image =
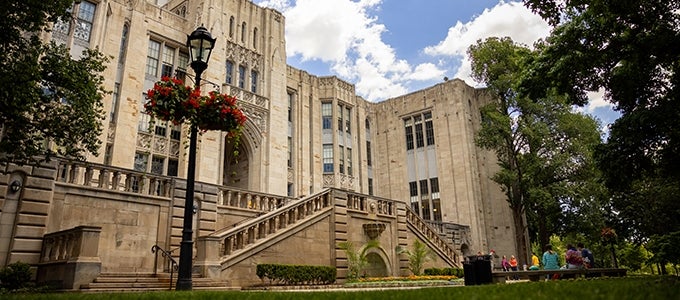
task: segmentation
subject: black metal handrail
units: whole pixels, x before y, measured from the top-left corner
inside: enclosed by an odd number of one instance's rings
[[[156,254],[155,255],[154,262],[154,267],[153,274],[157,276],[157,266],[158,252],[160,252],[162,256],[162,257],[166,258],[168,262],[170,265],[168,266],[170,270],[170,285],[169,290],[172,290],[173,283],[173,279],[174,271],[178,270],[178,264],[176,260],[171,256],[171,253],[163,249],[159,246],[157,245],[153,245],[151,249],[152,253]]]

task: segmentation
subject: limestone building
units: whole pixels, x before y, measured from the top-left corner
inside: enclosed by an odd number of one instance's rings
[[[197,182],[300,199],[330,188],[403,202],[429,224],[440,231],[462,256],[493,249],[498,253],[516,253],[511,213],[501,189],[488,178],[497,170],[494,154],[476,147],[474,141],[480,122],[479,108],[493,99],[484,91],[469,86],[460,80],[444,81],[429,88],[373,103],[357,95],[354,85],[334,76],[318,76],[286,65],[285,17],[278,11],[260,7],[247,0],[204,1],[200,0],[83,0],[73,8],[74,22],[56,24],[46,38],[69,45],[75,57],[84,48],[96,48],[113,58],[105,73],[107,89],[113,93],[105,98],[106,121],[101,156],[88,158],[90,162],[154,175],[186,178],[188,128],[159,122],[149,126],[149,116],[141,113],[145,92],[163,76],[178,76],[193,85],[193,71],[188,66],[187,34],[199,26],[205,27],[218,39],[203,77],[202,91],[216,90],[236,96],[248,118],[241,141],[238,160],[233,157],[234,150],[223,132],[209,131],[199,136],[196,178]],[[173,228],[169,245],[177,245],[179,233]],[[210,230],[199,230],[199,234],[211,234]]]

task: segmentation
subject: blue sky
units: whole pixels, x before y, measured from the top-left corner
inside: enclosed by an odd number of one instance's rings
[[[461,79],[473,86],[481,86],[471,79],[469,60],[466,53],[467,48],[478,40],[493,36],[509,36],[516,42],[531,46],[536,40],[548,36],[551,29],[548,24],[517,1],[483,0],[255,0],[254,3],[280,10],[286,18],[286,48],[288,64],[318,76],[334,75],[355,85],[358,94],[369,101],[380,101],[421,89],[442,81],[444,77]],[[605,124],[613,122],[618,116],[607,102],[602,99],[602,93],[593,93],[589,105],[580,109],[597,117]]]

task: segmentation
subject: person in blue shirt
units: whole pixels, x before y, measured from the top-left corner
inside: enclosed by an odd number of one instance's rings
[[[548,244],[545,248],[546,250],[543,254],[542,258],[542,262],[544,270],[556,270],[560,268],[559,259],[559,255],[554,251],[553,250],[552,245]],[[551,276],[552,274],[551,275],[547,275],[547,279],[553,278],[554,279],[558,279]]]

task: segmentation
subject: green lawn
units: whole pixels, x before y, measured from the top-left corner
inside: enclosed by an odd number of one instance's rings
[[[350,291],[292,291],[288,292],[276,291],[227,291],[223,292],[209,291],[132,293],[100,294],[56,293],[46,294],[3,294],[0,298],[7,300],[14,299],[126,299],[237,299],[241,300],[276,299],[345,299],[349,300],[362,299],[387,299],[391,300],[410,299],[421,299],[425,300],[444,299],[488,300],[499,299],[607,299],[615,300],[626,299],[660,300],[669,299],[680,299],[680,281],[678,277],[640,276],[630,276],[625,278],[614,278],[583,280],[569,280],[542,282],[529,282],[476,286],[461,286],[396,290],[392,289],[382,291],[354,289]]]

